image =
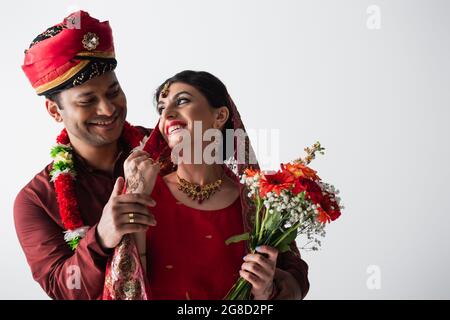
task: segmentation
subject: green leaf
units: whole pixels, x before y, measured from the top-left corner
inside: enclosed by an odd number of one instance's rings
[[[264,227],[264,229],[270,232],[278,226],[282,218],[282,214],[279,212],[275,210],[274,211],[273,213],[266,212],[265,214],[269,216],[268,217]]]
[[[77,237],[69,241],[68,242],[69,247],[74,251],[77,247],[81,239],[80,237]]]
[[[53,170],[57,170],[64,171],[66,169],[72,169],[73,166],[72,165],[67,163],[68,162],[61,161],[57,161],[59,162],[53,163]]]
[[[227,239],[225,242],[228,245],[232,243],[237,243],[242,241],[249,240],[250,236],[248,232],[242,234],[233,236]]]
[[[283,253],[286,252],[290,251],[291,249],[289,244],[286,244],[284,243],[278,247],[279,252]]]
[[[251,234],[250,237],[249,241],[250,247],[251,249],[255,249],[258,245],[258,238],[255,234]]]
[[[295,240],[297,236],[298,226],[294,227],[292,227],[288,230],[283,233],[280,238],[273,242],[276,243],[283,237],[283,239],[276,246],[277,249],[282,252],[285,252],[290,250],[290,244]]]
[[[297,237],[297,229],[299,228],[293,228],[283,242],[284,244],[284,242],[288,244],[291,244]]]
[[[52,158],[54,158],[56,157],[58,153],[63,152],[69,152],[73,149],[72,148],[65,146],[61,145],[57,145],[52,148],[50,154]]]

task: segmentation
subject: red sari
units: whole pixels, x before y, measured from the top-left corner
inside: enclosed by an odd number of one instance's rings
[[[230,205],[225,208],[217,210],[202,210],[189,207],[177,201],[162,178],[158,176],[152,195],[158,205],[150,209],[157,220],[157,226],[149,229],[147,233],[147,270],[152,299],[168,299],[172,300],[191,299],[199,299],[216,300],[223,299],[239,277],[239,271],[246,253],[244,242],[226,245],[225,240],[234,235],[244,233],[240,196]]]

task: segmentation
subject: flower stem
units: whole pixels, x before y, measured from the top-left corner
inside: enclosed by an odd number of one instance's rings
[[[259,238],[260,219],[261,202],[261,199],[258,194],[256,197],[256,211],[255,226],[255,230],[258,237]]]
[[[277,248],[278,245],[286,238],[292,233],[290,232],[296,231],[299,226],[300,226],[300,222],[298,222],[287,231],[284,233],[282,235],[274,244],[273,247]]]
[[[229,292],[225,298],[227,300],[246,300],[250,298],[251,290],[251,285],[245,279],[241,278],[240,278],[239,279],[232,288]]]
[[[263,218],[261,226],[259,232],[258,240],[258,244],[262,243],[261,242],[262,237],[264,232],[264,228],[266,223],[266,221],[268,218],[267,210],[265,210],[264,213],[264,218]]]

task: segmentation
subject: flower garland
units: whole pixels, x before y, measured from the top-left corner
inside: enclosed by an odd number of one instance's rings
[[[75,250],[80,240],[85,236],[87,231],[90,227],[83,224],[79,209],[75,189],[76,172],[73,160],[73,149],[70,143],[69,137],[66,129],[64,128],[56,140],[57,143],[51,150],[50,154],[53,159],[52,168],[50,172],[51,180],[54,184],[58,204],[63,226],[66,231],[64,231],[64,238],[72,250]],[[123,127],[122,138],[125,143],[132,148],[142,146],[145,142],[147,138],[140,130],[126,122]]]

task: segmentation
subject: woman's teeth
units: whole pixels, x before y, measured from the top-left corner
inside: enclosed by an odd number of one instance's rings
[[[169,134],[171,134],[175,131],[184,127],[180,125],[173,125],[175,126],[171,126],[169,130]]]

